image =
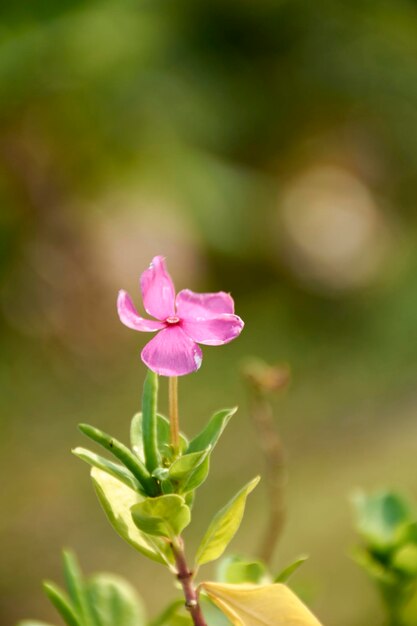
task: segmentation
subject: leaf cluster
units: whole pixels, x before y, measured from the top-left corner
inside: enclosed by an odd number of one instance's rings
[[[362,545],[354,550],[354,559],[367,573],[377,586],[389,617],[390,623],[396,626],[415,626],[417,622],[417,514],[411,503],[401,495],[392,491],[383,490],[368,495],[361,491],[356,493],[353,498],[356,517],[356,528],[362,540]]]
[[[74,448],[73,453],[92,467],[91,476],[99,500],[111,524],[121,537],[146,556],[173,568],[174,557],[172,546],[190,522],[196,490],[203,484],[209,473],[211,455],[220,437],[236,409],[219,410],[212,416],[203,430],[190,441],[181,432],[179,450],[175,450],[171,444],[169,419],[157,412],[158,377],[150,371],[145,380],[142,401],[142,411],[133,417],[130,432],[130,448],[105,432],[86,424],[80,424],[80,431],[113,456],[112,460],[84,448]],[[243,487],[213,518],[198,548],[195,565],[199,566],[220,557],[238,529],[243,515],[247,497],[259,481],[257,477]]]

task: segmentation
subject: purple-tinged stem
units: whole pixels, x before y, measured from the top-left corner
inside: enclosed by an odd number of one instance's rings
[[[182,538],[179,538],[171,544],[176,564],[177,578],[182,586],[185,599],[185,607],[190,613],[193,620],[194,626],[207,626],[207,625],[200,606],[198,594],[193,581],[193,572],[189,570],[186,560]]]

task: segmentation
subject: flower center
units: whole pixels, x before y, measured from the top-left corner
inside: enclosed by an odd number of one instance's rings
[[[179,317],[175,316],[171,316],[166,319],[166,323],[173,325],[179,323],[180,319]]]

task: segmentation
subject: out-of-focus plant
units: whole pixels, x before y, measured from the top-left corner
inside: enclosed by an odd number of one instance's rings
[[[63,566],[67,592],[51,581],[45,581],[43,586],[46,594],[67,626],[145,626],[146,622],[144,607],[142,601],[130,584],[121,577],[105,573],[98,573],[86,579],[81,571],[75,555],[67,550],[63,552]],[[18,626],[49,626],[37,620],[25,620],[20,622]]]
[[[367,573],[377,587],[386,610],[388,626],[417,626],[417,513],[412,503],[394,491],[379,491],[369,495],[358,491],[353,498],[356,516],[356,528],[362,540],[362,545],[355,550],[354,555],[355,560]]]

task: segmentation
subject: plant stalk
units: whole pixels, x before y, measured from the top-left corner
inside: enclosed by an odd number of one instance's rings
[[[186,560],[183,541],[179,536],[171,545],[175,559],[177,575],[178,580],[182,586],[185,600],[185,608],[189,611],[195,626],[207,626],[207,625],[200,606],[198,594],[193,581],[193,572],[189,570]]]
[[[178,377],[169,377],[169,409],[170,425],[171,443],[175,457],[179,454],[179,428],[178,405]]]
[[[284,492],[285,480],[285,456],[283,446],[274,424],[273,413],[270,402],[260,394],[252,393],[251,414],[258,432],[260,446],[264,456],[266,475],[266,485],[268,493],[269,516],[259,549],[259,555],[262,560],[269,565],[272,560],[275,548],[279,540],[283,529],[285,518]]]

